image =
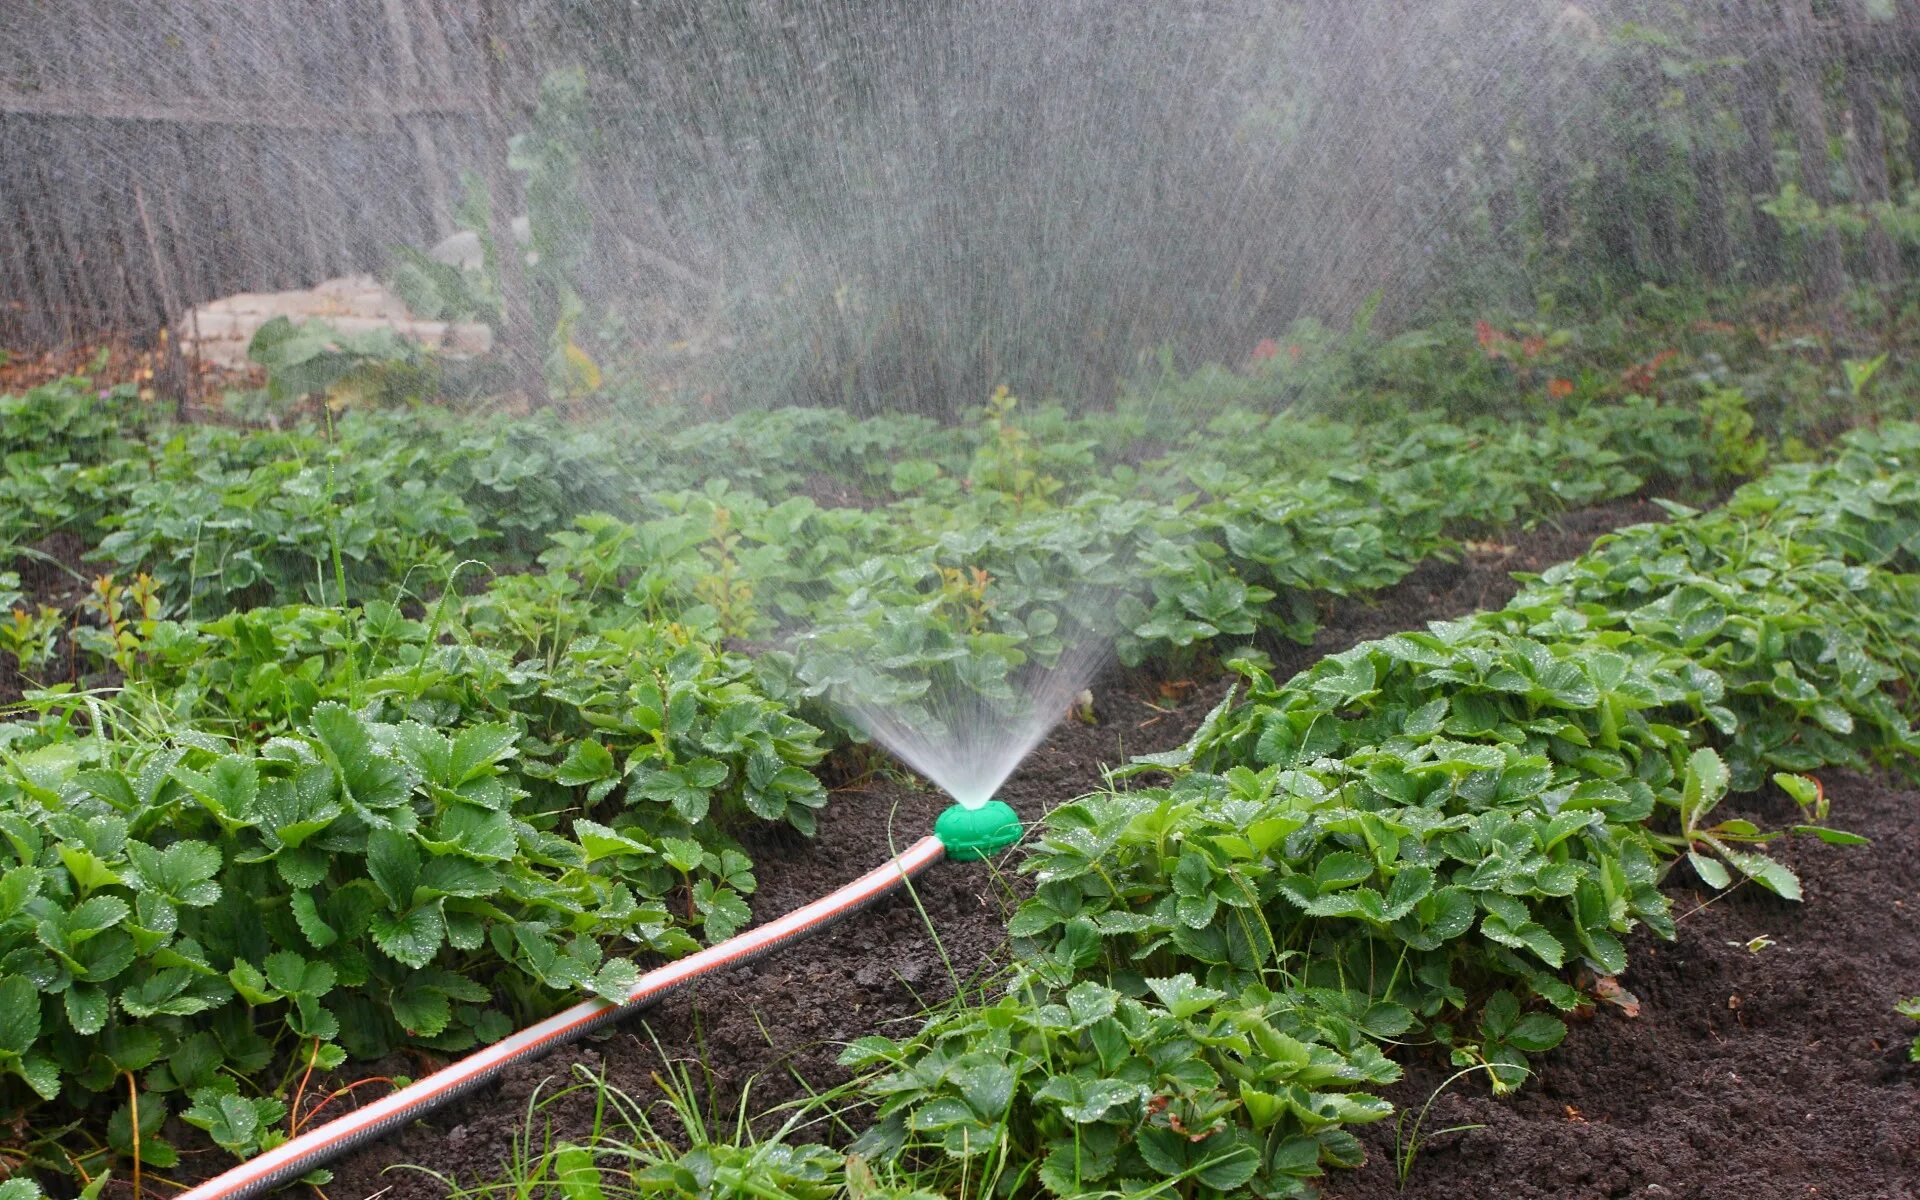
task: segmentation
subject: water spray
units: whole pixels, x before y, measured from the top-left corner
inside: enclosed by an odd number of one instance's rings
[[[1093,640],[1070,647],[1050,669],[1030,674],[1012,701],[992,702],[969,692],[937,693],[940,720],[911,720],[902,712],[842,697],[842,706],[874,739],[928,776],[956,801],[938,815],[932,833],[858,879],[782,917],[645,974],[619,1005],[598,999],[582,1002],[462,1059],[374,1103],[293,1138],[180,1195],[174,1200],[247,1200],[294,1182],[343,1154],[406,1125],[487,1084],[508,1069],[648,1008],[711,971],[744,965],[821,930],[884,899],[944,858],[960,862],[979,861],[1017,844],[1024,830],[1016,810],[993,795],[1025,756],[1063,716],[1106,658],[1106,644]]]

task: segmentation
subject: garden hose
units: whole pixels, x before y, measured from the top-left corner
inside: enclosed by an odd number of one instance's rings
[[[288,1184],[347,1152],[396,1129],[488,1083],[509,1067],[571,1042],[593,1030],[650,1007],[671,992],[718,968],[742,966],[873,904],[937,863],[949,850],[938,836],[927,836],[884,864],[833,892],[775,920],[689,956],[647,972],[621,1005],[599,1000],[580,1003],[489,1046],[375,1102],[292,1139],[178,1195],[174,1200],[247,1200]],[[963,842],[955,847],[955,858],[981,857],[981,846]],[[992,837],[1005,836],[1004,824],[995,826]]]

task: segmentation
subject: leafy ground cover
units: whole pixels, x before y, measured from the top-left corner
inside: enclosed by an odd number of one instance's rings
[[[1617,1006],[1571,1022],[1564,1044],[1532,1062],[1534,1072],[1520,1091],[1503,1099],[1464,1079],[1439,1093],[1427,1115],[1427,1131],[1469,1127],[1419,1149],[1402,1183],[1392,1119],[1364,1128],[1370,1163],[1359,1172],[1330,1175],[1325,1191],[1340,1200],[1381,1200],[1396,1196],[1498,1195],[1543,1200],[1571,1195],[1667,1193],[1709,1200],[1818,1195],[1899,1196],[1920,1168],[1920,1150],[1906,1134],[1920,1117],[1920,1068],[1906,1059],[1909,1026],[1891,1007],[1920,966],[1920,952],[1905,933],[1915,887],[1916,790],[1909,781],[1837,771],[1820,776],[1849,829],[1872,837],[1867,846],[1830,846],[1810,838],[1791,839],[1773,849],[1804,880],[1805,903],[1788,903],[1753,885],[1714,894],[1681,870],[1668,877],[1678,935],[1670,942],[1642,932],[1630,940],[1631,971],[1624,981],[1638,1002],[1636,1016]],[[1419,1113],[1454,1068],[1437,1055],[1416,1055],[1388,1097],[1411,1113]],[[1791,818],[1795,806],[1781,794],[1732,797],[1739,815],[1763,823]],[[1729,1139],[1730,1123],[1764,1123],[1765,1139]]]
[[[1826,826],[1823,793],[1799,772],[1870,761],[1906,762],[1914,746],[1906,715],[1916,505],[1910,467],[1920,430],[1901,426],[1851,438],[1831,466],[1784,468],[1739,492],[1725,508],[1626,531],[1534,581],[1506,609],[1356,646],[1279,685],[1249,666],[1249,696],[1218,708],[1183,749],[1142,762],[1174,782],[1095,796],[1053,812],[1025,864],[1035,887],[1010,924],[1021,950],[1010,977],[952,1004],[912,1037],[861,1039],[845,1056],[862,1080],[832,1102],[854,1104],[855,1160],[778,1137],[752,1144],[713,1131],[648,1138],[624,1131],[641,1171],[574,1154],[571,1170],[615,1190],[669,1177],[731,1195],[702,1173],[724,1160],[730,1186],[986,1194],[1002,1187],[1064,1194],[1157,1187],[1171,1194],[1297,1194],[1326,1167],[1358,1163],[1356,1127],[1389,1114],[1375,1093],[1401,1073],[1395,1058],[1432,1050],[1505,1092],[1523,1083],[1530,1059],[1565,1036],[1560,1013],[1637,1002],[1617,984],[1629,931],[1672,936],[1671,897],[1653,886],[1679,863],[1711,890],[1738,874],[1787,898],[1801,885],[1785,864],[1756,847],[1779,831],[1715,813],[1728,790],[1774,785],[1785,829],[1842,846],[1853,838]],[[558,1156],[523,1154],[515,1184],[552,1177]]]
[[[523,1139],[584,1142],[595,1125],[595,1088],[554,1096],[588,1070],[643,1104],[660,1096],[654,1080],[690,1070],[698,1117],[720,1137],[744,1112],[763,1134],[793,1117],[796,1105],[851,1078],[835,1059],[848,1041],[874,1031],[909,1032],[958,990],[991,981],[1007,950],[1006,921],[1029,880],[1005,870],[946,868],[925,875],[912,898],[883,905],[810,941],[806,952],[708,978],[683,998],[592,1041],[516,1070],[482,1103],[447,1110],[338,1165],[330,1194],[365,1195],[389,1187],[394,1200],[443,1195],[447,1185],[394,1164],[418,1164],[478,1187],[495,1176],[475,1164],[509,1162]],[[1313,646],[1277,649],[1283,672],[1435,614],[1461,616],[1513,595],[1512,570],[1541,568],[1579,554],[1599,532],[1662,515],[1649,503],[1633,502],[1577,512],[1553,524],[1468,547],[1458,561],[1430,560],[1386,592],[1332,602]],[[1109,764],[1181,745],[1230,685],[1223,673],[1173,678],[1114,666],[1093,684],[1093,719],[1065,721],[1018,769],[1000,793],[1032,822],[1066,797],[1101,787]],[[754,908],[769,913],[790,909],[843,882],[849,865],[876,861],[932,823],[944,799],[896,773],[870,771],[856,759],[834,755],[824,766],[835,799],[820,812],[817,838],[804,840],[770,828],[744,836],[759,882]],[[665,1133],[678,1130],[677,1117],[657,1108],[652,1114]]]
[[[1055,810],[1025,863],[1037,885],[1008,928],[1024,951],[1005,1000],[938,1018],[913,1041],[856,1044],[854,1061],[877,1068],[878,1122],[864,1144],[884,1158],[976,1160],[982,1173],[1031,1172],[1055,1195],[1156,1183],[1284,1196],[1324,1166],[1355,1166],[1359,1147],[1346,1127],[1385,1117],[1389,1109],[1355,1088],[1397,1078],[1382,1044],[1431,1038],[1503,1092],[1523,1082],[1528,1055],[1557,1045],[1565,1026],[1549,1010],[1572,1011],[1627,966],[1620,937],[1641,924],[1670,937],[1669,901],[1654,885],[1677,855],[1710,887],[1726,887],[1731,869],[1786,897],[1799,897],[1798,879],[1755,845],[1779,832],[1712,815],[1731,785],[1752,791],[1767,775],[1803,809],[1793,831],[1835,841],[1817,783],[1797,771],[1909,758],[1916,745],[1901,703],[1910,695],[1916,501],[1910,469],[1918,431],[1901,427],[1850,438],[1834,466],[1783,469],[1739,491],[1725,508],[1615,535],[1576,563],[1547,573],[1500,612],[1355,647],[1280,685],[1251,668],[1246,701],[1221,708],[1183,749],[1139,764],[1176,772],[1173,785],[1093,797]],[[1562,971],[1577,965],[1594,984],[1583,990]]]
[[[914,677],[951,670],[988,692],[1085,631],[1117,637],[1123,658],[1175,671],[1238,651],[1255,694],[1194,745],[1177,806],[1194,813],[1200,778],[1255,806],[1283,795],[1275,762],[1239,761],[1231,721],[1291,704],[1259,665],[1312,635],[1328,598],[1368,593],[1492,530],[1662,482],[1711,490],[1751,470],[1767,447],[1711,377],[1671,403],[1589,381],[1575,404],[1535,404],[1531,422],[1418,415],[1359,423],[1242,403],[1194,429],[1185,404],[1210,389],[1273,404],[1298,384],[1276,369],[1157,380],[1112,414],[1023,413],[1004,393],[961,435],[924,423],[791,410],[693,425],[653,442],[571,425],[371,411],[278,430],[176,425],[154,419],[134,389],[63,380],[2,401],[0,498],[17,602],[0,651],[24,699],[0,728],[0,983],[10,1016],[0,1048],[0,1105],[18,1116],[9,1162],[87,1176],[133,1161],[165,1173],[189,1136],[248,1154],[313,1119],[308,1079],[403,1047],[445,1054],[490,1038],[581,991],[620,992],[636,955],[672,955],[741,927],[758,886],[748,844],[770,827],[810,832],[826,794],[815,768],[844,737],[817,699],[837,686],[904,700]],[[1531,802],[1587,771],[1597,825],[1558,836],[1592,851],[1554,879],[1597,870],[1608,917],[1582,925],[1577,884],[1564,914],[1495,913],[1514,940],[1460,970],[1512,976],[1514,1020],[1460,1050],[1506,1068],[1539,1022],[1518,1012],[1522,996],[1556,997],[1544,947],[1603,956],[1628,918],[1652,919],[1649,875],[1676,838],[1700,833],[1704,862],[1769,877],[1743,829],[1707,826],[1646,833],[1639,793],[1595,764],[1668,760],[1670,773],[1631,780],[1656,796],[1693,771],[1692,816],[1705,820],[1718,760],[1673,758],[1687,739],[1643,719],[1695,679],[1685,643],[1646,663],[1612,644],[1597,612],[1593,630],[1476,627],[1432,651],[1455,670],[1558,670],[1523,648],[1589,639],[1572,669],[1607,679],[1606,696],[1564,718],[1601,748],[1555,766],[1499,723],[1460,732],[1451,707],[1434,717],[1465,756],[1366,768],[1424,785],[1487,771],[1496,752],[1540,780]],[[1229,1039],[1318,1046],[1331,1079],[1381,1084],[1391,1071],[1361,1010],[1343,1038],[1324,1032],[1319,1010],[1247,986],[1304,949],[1231,935],[1204,960],[1190,944],[1247,897],[1179,862],[1130,886],[1173,888],[1158,927],[1100,928],[1093,944],[1022,915],[1023,939],[1057,939],[1054,972],[1032,986],[1072,990],[1153,1046],[1221,1021]],[[1875,698],[1903,629],[1886,626],[1831,663],[1795,628],[1796,675],[1758,680],[1731,673],[1701,711],[1721,736],[1755,706],[1790,702],[1829,731],[1814,757],[1896,742],[1898,714]],[[1377,893],[1381,911],[1311,915],[1393,928],[1420,878],[1376,857],[1369,865],[1315,823],[1330,904]],[[1311,1134],[1331,1162],[1356,1152],[1339,1126],[1379,1107],[1345,1086],[1341,1121],[1274,1111],[1275,1187],[1309,1169],[1295,1135]],[[1365,667],[1398,690],[1322,681],[1330,730],[1349,704],[1396,704],[1444,682],[1417,657]],[[1174,1110],[1188,1134],[1155,1138],[1161,1173],[1228,1176],[1198,1132],[1250,1102]],[[57,537],[83,548],[93,579],[71,609],[26,578]],[[1462,1003],[1424,960],[1378,1002],[1426,1019]],[[1033,1026],[1005,1055],[1111,1056],[1076,1019]],[[1411,828],[1436,877],[1410,902],[1459,918],[1436,873],[1474,830]],[[900,1163],[975,1135],[907,1117],[928,1104],[899,1088]],[[1795,558],[1776,572],[1824,589],[1821,614],[1855,621],[1851,575]],[[1786,755],[1762,724],[1728,751],[1732,783]],[[1523,399],[1541,383],[1480,341],[1467,362]],[[1121,959],[1160,936],[1166,995],[1121,973]],[[1094,615],[1064,602],[1064,575],[1103,585],[1118,599]],[[1315,752],[1382,755],[1364,722]],[[843,482],[839,505],[796,496],[822,468]],[[793,649],[742,655],[799,628],[818,635]],[[1003,1149],[1007,1163],[1048,1161],[1039,1142]],[[1437,371],[1434,345],[1403,344],[1422,372]],[[892,678],[859,678],[879,642]],[[1832,538],[1894,535],[1834,521]],[[1045,1099],[1086,1114],[1099,1096]],[[1187,1056],[1221,1079],[1229,1059]],[[1435,989],[1413,1005],[1395,987]]]

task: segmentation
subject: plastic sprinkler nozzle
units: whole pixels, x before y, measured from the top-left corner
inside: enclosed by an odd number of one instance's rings
[[[942,812],[935,822],[934,833],[945,848],[948,857],[956,861],[972,861],[982,859],[1017,842],[1024,832],[1017,814],[1009,805],[996,799],[974,809],[955,803]]]

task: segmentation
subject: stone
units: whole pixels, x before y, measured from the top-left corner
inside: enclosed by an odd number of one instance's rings
[[[461,230],[444,239],[429,250],[428,255],[436,261],[465,269],[478,270],[484,266],[484,252],[479,234],[469,230]],[[529,217],[519,216],[512,221],[513,236],[522,245],[529,244],[531,237]],[[538,254],[529,253],[526,258],[529,265],[537,265]]]
[[[402,301],[371,275],[356,275],[329,280],[305,290],[268,293],[241,293],[212,301],[190,310],[177,331],[183,352],[226,370],[241,371],[252,367],[247,350],[259,328],[282,315],[294,321],[323,320],[345,335],[387,329],[430,350],[456,357],[482,357],[492,350],[492,329],[483,323],[421,320],[413,317]]]

